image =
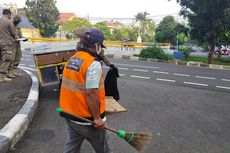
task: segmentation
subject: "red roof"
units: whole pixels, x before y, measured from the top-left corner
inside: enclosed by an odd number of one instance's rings
[[[58,23],[61,24],[62,24],[70,19],[74,17],[78,17],[73,13],[61,13],[60,12],[59,17]]]
[[[116,27],[117,28],[123,26],[123,24],[122,23],[111,20],[109,21],[103,21],[103,23],[107,25],[109,27]]]

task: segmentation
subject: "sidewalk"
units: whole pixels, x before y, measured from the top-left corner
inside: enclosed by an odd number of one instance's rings
[[[25,71],[20,70],[20,72],[23,75],[14,79],[10,82],[0,84],[0,114],[1,112],[0,119],[0,153],[6,153],[9,149],[13,147],[26,130],[34,115],[38,105],[37,100],[38,102],[38,82],[36,76],[30,72],[25,70]]]

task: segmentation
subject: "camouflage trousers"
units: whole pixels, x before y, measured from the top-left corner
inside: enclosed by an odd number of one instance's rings
[[[13,70],[13,59],[15,59],[15,54],[13,54],[13,46],[11,45],[0,45],[1,55],[0,69],[0,73],[7,76],[8,75],[10,70]]]
[[[21,50],[21,46],[20,42],[18,43],[14,43],[13,46],[13,54],[15,55],[13,61],[13,69],[16,69],[18,66],[21,60],[22,54]]]

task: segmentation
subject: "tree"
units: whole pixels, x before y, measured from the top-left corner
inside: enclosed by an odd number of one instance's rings
[[[56,6],[56,1],[52,0],[26,0],[26,6],[27,4],[26,13],[28,18],[34,27],[39,29],[41,35],[45,37],[49,37],[54,36],[58,29],[59,24],[58,26],[57,22],[59,14],[58,8]]]
[[[107,40],[110,39],[111,36],[110,31],[108,27],[105,23],[101,22],[99,22],[95,24],[95,27],[103,31],[105,36],[106,41]]]
[[[222,36],[221,34],[218,40],[218,44],[220,45],[224,44],[222,45],[230,45],[230,31],[224,33],[222,33]]]
[[[136,28],[134,27],[125,27],[127,28],[123,28],[128,32],[128,40],[131,41],[136,41],[138,36],[138,33]]]
[[[187,36],[188,36],[189,32],[189,27],[185,26],[184,24],[178,23],[177,24],[175,28],[177,29],[174,29],[178,32],[176,33],[182,33]]]
[[[138,34],[137,33],[137,29],[136,29],[133,27],[121,27],[123,28],[115,29],[114,29],[112,34],[111,37],[112,40],[131,41],[136,41],[137,39]]]
[[[142,37],[143,38],[148,39],[149,37],[154,35],[155,27],[155,23],[153,22],[154,21],[148,18],[149,14],[150,13],[145,12],[141,12],[139,13],[135,16],[136,22],[139,22],[139,26],[138,35]]]
[[[82,18],[74,18],[74,19],[67,21],[61,26],[61,30],[65,32],[67,37],[69,38],[73,38],[75,37],[74,32],[77,28],[82,27],[92,27],[91,23],[87,20]]]
[[[230,30],[230,0],[192,0],[194,1],[188,0],[177,0],[177,1],[182,7],[180,14],[188,18],[191,29],[190,32],[191,37],[203,43],[208,43],[209,45],[208,63],[212,63],[213,59],[213,53],[215,49],[216,44],[218,40],[225,39],[228,34]]]
[[[162,21],[160,23],[156,29],[155,33],[155,37],[156,41],[161,42],[165,42],[174,44],[174,43],[176,39],[177,34],[176,27],[177,24],[173,16],[167,16],[165,17],[164,17]]]
[[[187,43],[189,38],[188,35],[189,37],[189,26],[188,28],[185,24],[177,23],[176,27],[175,28],[175,29],[177,33],[178,49],[180,45],[183,45]]]
[[[119,28],[121,29],[114,29],[113,32],[112,39],[115,40],[129,40],[129,35],[128,31],[124,28]]]

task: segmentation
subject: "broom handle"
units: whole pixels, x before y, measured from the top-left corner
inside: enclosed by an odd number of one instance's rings
[[[75,117],[79,119],[89,123],[94,124],[94,122],[90,120],[80,116],[70,113],[65,112],[65,113]],[[118,131],[114,129],[110,128],[106,126],[103,127],[103,128],[112,132],[117,133],[118,133]]]

